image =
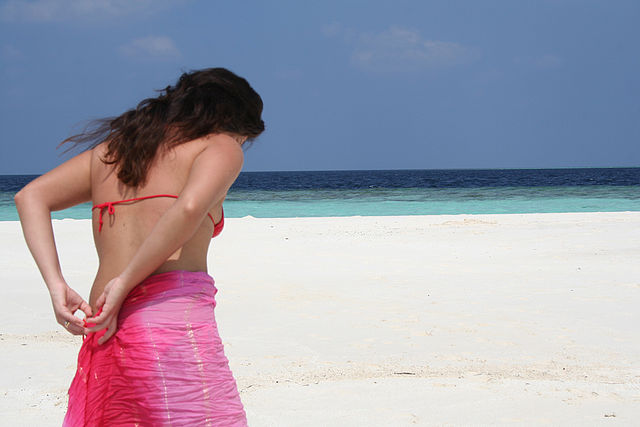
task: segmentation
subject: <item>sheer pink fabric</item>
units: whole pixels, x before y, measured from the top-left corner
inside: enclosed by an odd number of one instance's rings
[[[236,384],[224,353],[214,314],[216,288],[212,277],[202,272],[175,271],[151,276],[132,290],[120,309],[118,332],[101,346],[96,343],[105,330],[86,336],[79,353],[77,371],[69,390],[69,404],[63,426],[120,426],[124,425],[159,426],[246,426],[247,422]]]

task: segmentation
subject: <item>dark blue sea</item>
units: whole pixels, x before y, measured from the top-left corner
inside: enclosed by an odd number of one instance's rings
[[[225,202],[225,216],[230,217],[281,217],[413,215],[565,212],[640,211],[640,168],[577,168],[571,169],[395,170],[322,171],[284,172],[243,172],[231,189]],[[12,195],[37,176],[33,175],[0,175],[0,220],[18,220]],[[52,214],[54,218],[90,218],[90,204],[85,204]]]

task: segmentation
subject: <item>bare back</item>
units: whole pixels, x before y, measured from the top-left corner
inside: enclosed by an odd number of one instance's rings
[[[89,303],[95,310],[95,303],[108,281],[122,272],[141,245],[149,235],[159,219],[170,206],[174,203],[175,199],[162,197],[114,205],[114,215],[103,212],[104,225],[100,232],[98,225],[99,209],[93,209],[93,235],[99,259],[99,268],[90,293]],[[105,151],[104,143],[98,146],[93,150],[91,161],[91,194],[93,205],[97,204],[152,195],[163,194],[179,195],[185,185],[192,165],[196,157],[205,149],[207,142],[203,140],[196,140],[180,145],[170,150],[158,152],[148,173],[146,183],[135,189],[122,185],[117,178],[114,166],[105,164],[101,159]],[[213,230],[213,223],[206,216],[190,240],[170,256],[153,274],[174,270],[207,271],[207,253]],[[222,200],[209,211],[217,224],[222,218]]]

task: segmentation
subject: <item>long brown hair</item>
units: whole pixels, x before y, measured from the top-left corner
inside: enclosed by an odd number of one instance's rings
[[[107,148],[103,161],[108,164],[115,164],[119,180],[129,186],[135,187],[144,183],[150,166],[160,146],[169,148],[212,133],[226,132],[246,136],[251,141],[265,130],[261,115],[263,107],[262,99],[245,79],[224,68],[210,68],[182,74],[175,86],[168,86],[155,98],[148,98],[139,103],[137,107],[114,118],[95,120],[82,132],[66,139],[61,144],[71,142],[75,145],[89,142],[91,148],[106,140]]]

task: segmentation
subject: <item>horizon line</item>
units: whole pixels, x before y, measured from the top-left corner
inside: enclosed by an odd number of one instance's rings
[[[553,167],[480,167],[424,168],[403,168],[381,169],[307,169],[269,170],[255,170],[241,171],[241,173],[261,173],[294,172],[351,172],[358,171],[362,172],[379,171],[446,171],[479,170],[552,170],[575,169],[635,169],[640,168],[640,166],[556,166]],[[45,173],[0,173],[0,176],[19,176],[42,175]]]

